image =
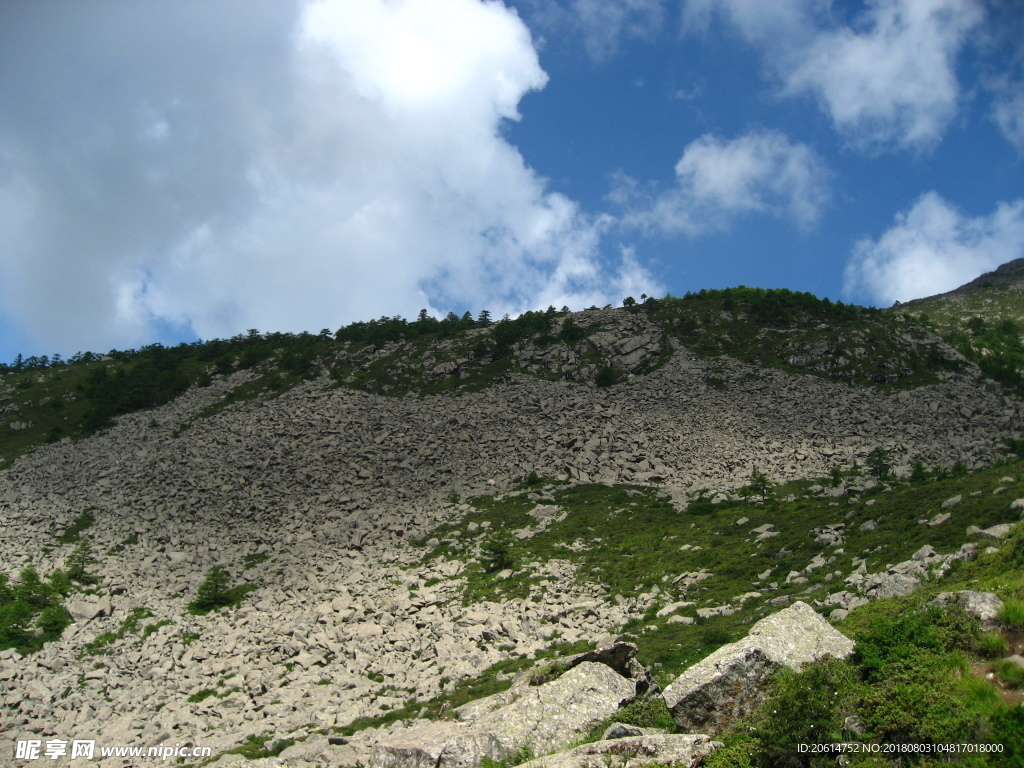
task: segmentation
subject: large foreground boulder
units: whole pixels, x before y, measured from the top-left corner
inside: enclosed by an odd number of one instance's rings
[[[696,765],[714,750],[715,746],[707,735],[660,734],[606,740],[591,743],[525,763],[521,768],[638,768],[649,765],[668,765],[685,768]]]
[[[702,661],[691,667],[664,691],[665,701],[679,727],[689,733],[718,733],[737,719],[748,713],[765,699],[770,678],[783,666],[798,670],[801,665],[826,657],[845,658],[852,652],[854,643],[836,630],[806,603],[796,602],[791,606],[756,623],[746,638],[718,649]]]
[[[567,747],[578,740],[597,724],[610,718],[636,695],[636,681],[624,677],[605,664],[583,661],[552,681],[534,686],[525,679],[508,691],[475,702],[456,711],[459,721],[423,723],[390,736],[373,748],[368,768],[475,768],[487,758],[496,762],[522,760],[531,755],[550,753]]]

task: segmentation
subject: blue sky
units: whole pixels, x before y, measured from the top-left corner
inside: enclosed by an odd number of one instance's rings
[[[877,306],[945,291],[1024,253],[1024,9],[1016,0],[532,0],[182,0],[172,3],[113,0],[103,3],[12,1],[0,8],[0,359],[229,336],[247,330],[313,331],[385,315],[489,309],[495,315],[545,307],[617,304],[625,297],[743,284],[787,288]]]

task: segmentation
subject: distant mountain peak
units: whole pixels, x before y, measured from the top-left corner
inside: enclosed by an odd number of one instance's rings
[[[1024,258],[1018,258],[1001,265],[994,270],[983,274],[953,291],[953,292],[990,287],[996,285],[1004,285],[1024,283]]]
[[[898,312],[925,313],[942,325],[958,325],[973,317],[981,317],[988,321],[997,322],[1003,319],[1012,319],[1024,323],[1024,258],[1018,258],[1002,264],[993,271],[987,272],[951,291],[894,305],[893,310]]]

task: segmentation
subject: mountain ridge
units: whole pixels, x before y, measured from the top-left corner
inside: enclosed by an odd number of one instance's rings
[[[197,382],[158,407],[118,414],[96,434],[38,445],[0,470],[0,559],[13,584],[30,564],[45,578],[63,568],[83,535],[96,555],[95,582],[66,596],[76,622],[34,654],[0,651],[0,679],[17,681],[3,733],[99,734],[110,743],[187,741],[229,749],[247,740],[304,738],[314,728],[351,730],[355,722],[377,727],[389,713],[411,714],[473,681],[560,648],[577,650],[624,631],[644,633],[656,658],[688,663],[726,641],[746,622],[811,590],[822,614],[853,607],[865,592],[900,582],[918,566],[890,574],[884,558],[925,534],[945,549],[928,567],[951,561],[966,538],[963,521],[987,531],[1020,515],[993,495],[1015,485],[998,478],[1006,444],[1022,439],[1024,401],[926,326],[907,318],[826,303],[805,295],[741,288],[628,307],[505,321],[443,340],[310,338],[310,357],[289,346],[244,368],[268,337],[257,335],[193,370]],[[587,557],[629,530],[630,515],[683,542],[664,553],[665,573],[637,574],[615,562],[641,543],[619,542],[606,562]],[[74,367],[9,372],[7,425],[34,409],[49,409],[34,387],[66,387]],[[202,616],[187,612],[197,590],[214,567],[248,590],[241,606]],[[901,486],[930,473],[939,477],[967,473],[955,522],[942,518],[957,479],[942,480],[903,503]],[[523,553],[515,566],[490,573],[480,565],[486,545]],[[108,382],[145,358],[122,360],[87,361]],[[758,471],[776,491],[759,500],[749,487]],[[847,540],[864,548],[844,555]],[[565,533],[552,545],[546,530]]]

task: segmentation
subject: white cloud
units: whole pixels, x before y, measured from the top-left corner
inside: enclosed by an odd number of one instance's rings
[[[516,118],[521,96],[547,82],[525,25],[502,4],[477,0],[319,0],[303,5],[219,1],[86,7],[27,4],[0,35],[0,69],[21,75],[0,81],[0,273],[5,312],[36,332],[38,344],[52,352],[132,346],[153,341],[160,328],[190,329],[204,339],[250,329],[311,331],[384,314],[414,315],[420,307],[485,307],[500,315],[550,303],[605,303],[619,298],[617,284],[645,276],[633,259],[609,266],[598,255],[605,221],[587,216],[568,198],[552,193],[501,134],[501,121]]]
[[[632,204],[633,209],[625,218],[626,223],[646,229],[695,235],[726,228],[737,216],[756,213],[788,219],[801,228],[809,227],[818,219],[829,198],[827,169],[823,161],[805,144],[792,142],[780,132],[759,129],[728,142],[710,134],[689,143],[675,168],[677,182],[674,188],[660,194],[643,195],[636,184],[620,180],[616,194],[619,202]]]
[[[842,28],[821,34],[807,52],[806,61],[787,77],[788,93],[812,92],[824,104],[838,130],[857,146],[865,147],[894,143],[905,148],[926,149],[937,145],[957,109],[959,92],[954,64],[969,31],[982,20],[981,8],[975,3],[964,0],[877,0],[871,5],[865,31]]]
[[[848,25],[836,22],[829,3],[822,0],[787,0],[777,3],[761,3],[754,0],[688,0],[685,15],[697,29],[716,13],[724,15],[748,41],[762,48],[770,71],[781,81],[783,95],[813,94],[848,143],[860,149],[896,147],[917,150],[931,149],[940,141],[958,106],[959,88],[955,72],[956,60],[970,32],[982,22],[984,15],[979,0],[870,0],[863,12]]]
[[[883,306],[950,291],[999,265],[1024,256],[1024,200],[1000,204],[994,213],[985,217],[968,217],[959,212],[934,191],[921,197],[908,212],[899,214],[894,225],[876,241],[865,239],[857,244],[845,272],[845,293],[852,297],[866,299]]]
[[[997,124],[1005,136],[1016,148],[1019,154],[1024,155],[1024,81],[1013,81],[1009,79],[1005,79],[994,87],[995,95],[993,110],[993,116]]]
[[[632,39],[646,39],[659,31],[664,25],[666,0],[520,0],[519,4],[525,8],[533,25],[554,36],[579,35],[590,57],[598,62],[615,55],[624,41]]]
[[[810,37],[816,30],[815,14],[828,7],[829,0],[773,0],[769,3],[762,0],[684,0],[682,14],[682,25],[685,32],[703,32],[707,30],[716,16],[721,15],[741,33],[748,41],[762,45],[770,45],[773,57],[783,55],[789,46],[779,45],[777,41],[784,40],[788,43]]]
[[[1020,155],[1024,156],[1024,46],[1020,45],[1024,37],[1024,16],[1020,0],[986,0],[987,22],[980,36],[979,45],[985,70],[982,76],[982,83],[992,96],[991,117],[1007,139],[1013,144]]]
[[[644,38],[660,29],[663,21],[664,0],[573,0],[571,6],[579,21],[588,53],[595,59],[605,58],[615,53],[623,38]]]

